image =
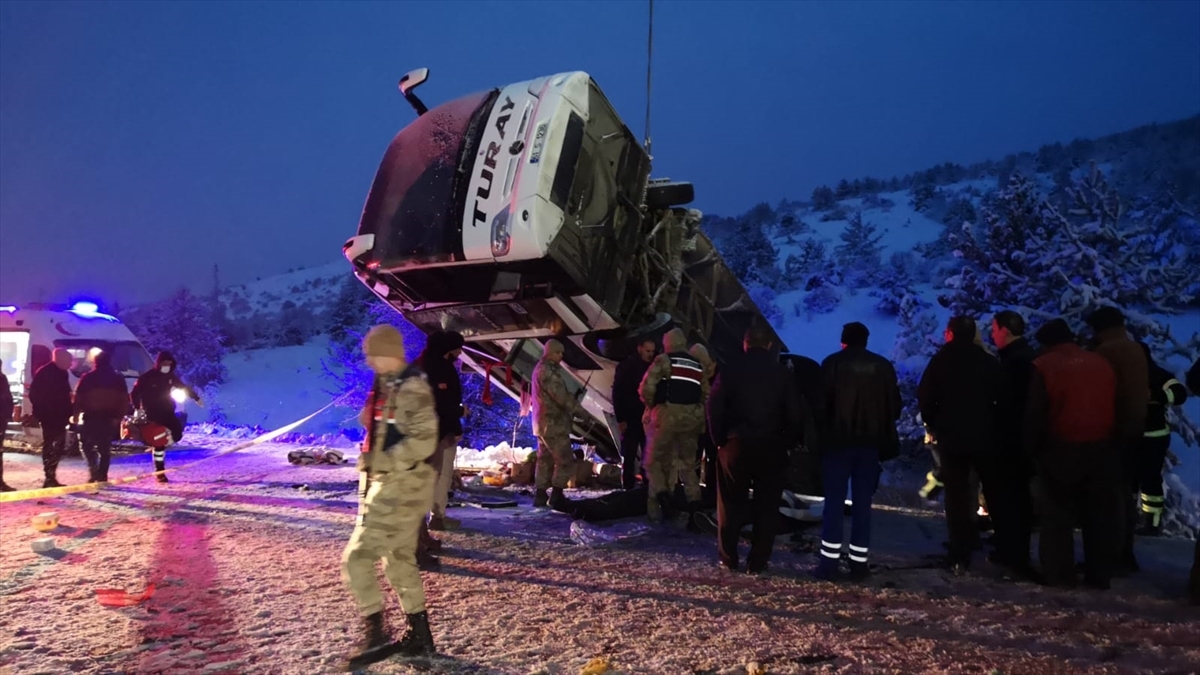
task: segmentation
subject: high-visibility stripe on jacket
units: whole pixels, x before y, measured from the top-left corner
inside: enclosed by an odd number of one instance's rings
[[[700,404],[702,397],[702,389],[703,367],[699,361],[686,352],[668,354],[671,368],[670,382],[667,388],[666,403],[689,405]]]

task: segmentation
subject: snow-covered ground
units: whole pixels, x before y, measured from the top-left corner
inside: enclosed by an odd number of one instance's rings
[[[439,673],[578,673],[590,659],[602,658],[618,673],[745,673],[752,661],[770,673],[846,672],[1181,673],[1200,671],[1200,615],[1178,602],[1191,558],[1190,542],[1151,539],[1138,542],[1144,572],[1116,583],[1112,592],[1060,592],[1001,580],[986,562],[962,579],[929,567],[926,555],[939,552],[944,533],[939,516],[927,512],[879,507],[872,555],[877,571],[865,585],[813,582],[804,573],[814,562],[814,533],[779,536],[770,574],[756,579],[717,568],[712,537],[662,528],[617,544],[590,547],[572,542],[568,516],[531,510],[528,498],[512,490],[521,506],[507,509],[451,508],[464,528],[445,534],[442,571],[423,574],[440,658],[418,670]],[[340,578],[339,559],[354,520],[356,475],[353,465],[296,467],[286,462],[287,445],[264,444],[179,470],[167,486],[144,480],[92,494],[3,504],[0,514],[0,601],[7,630],[0,636],[0,670],[16,673],[331,673],[357,637],[358,619]],[[4,477],[19,488],[40,483],[38,457],[8,454]],[[56,549],[40,555],[31,551],[33,514],[57,512]],[[180,466],[238,442],[190,435],[181,446],[207,449],[172,451],[168,465]],[[97,589],[123,589],[138,595],[152,583],[154,593],[142,603],[120,609],[99,604]],[[148,470],[148,455],[118,457],[110,475],[120,477]],[[66,460],[59,476],[67,483],[82,482],[86,471],[80,459]],[[369,673],[412,673],[419,669],[396,660],[375,665]],[[392,595],[387,608],[394,631],[404,622]]]

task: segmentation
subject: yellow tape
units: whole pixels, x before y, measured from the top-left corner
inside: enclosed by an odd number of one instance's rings
[[[272,431],[263,434],[248,441],[218,452],[190,463],[154,472],[114,480],[102,483],[90,483],[52,488],[47,488],[0,493],[0,503],[4,503],[59,496],[81,492],[96,492],[102,487],[109,487],[133,482],[154,476],[184,469],[259,444],[268,442],[300,426],[339,403],[346,397],[342,396],[332,401],[308,416]]]

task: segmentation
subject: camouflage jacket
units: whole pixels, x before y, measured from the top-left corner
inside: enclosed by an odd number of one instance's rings
[[[377,388],[362,415],[362,422],[369,431],[358,464],[359,471],[375,473],[388,473],[410,470],[434,455],[438,440],[438,421],[432,390],[424,374],[411,368],[402,374],[378,378]]]
[[[639,388],[639,394],[647,410],[642,421],[658,429],[685,429],[704,425],[704,412],[711,386],[710,378],[705,374],[700,379],[700,399],[698,403],[686,405],[657,402],[659,386],[669,381],[672,375],[672,366],[670,354],[660,354],[655,359],[647,371]]]
[[[581,410],[581,404],[568,392],[561,366],[543,358],[535,368],[532,377],[533,396],[534,434],[570,432],[573,416]]]

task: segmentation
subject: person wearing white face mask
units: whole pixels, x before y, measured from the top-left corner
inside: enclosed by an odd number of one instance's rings
[[[176,360],[172,353],[161,350],[156,359],[155,367],[140,376],[134,386],[130,396],[135,409],[140,408],[144,410],[148,421],[161,425],[170,431],[173,442],[178,442],[183,437],[183,421],[175,414],[175,402],[172,396],[172,390],[180,389],[199,404],[200,398],[197,393],[180,379],[176,369]],[[165,448],[155,447],[152,451],[156,473],[165,470]],[[158,482],[164,483],[168,482],[167,477],[160,473],[157,477]]]

